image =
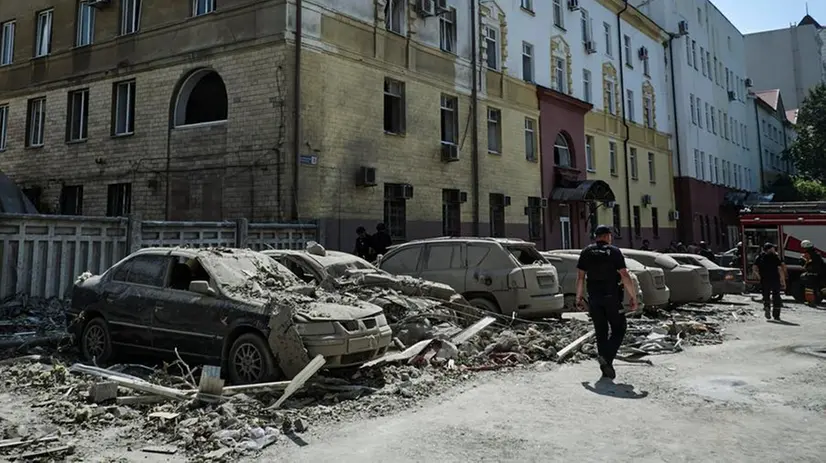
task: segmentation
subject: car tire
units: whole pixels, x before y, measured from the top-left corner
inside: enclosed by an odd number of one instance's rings
[[[86,361],[98,365],[106,364],[113,356],[110,331],[107,322],[101,317],[96,317],[89,321],[82,330],[79,345],[82,357]]]
[[[233,384],[238,385],[266,382],[275,380],[279,375],[279,371],[275,364],[275,359],[265,339],[260,335],[252,333],[246,333],[238,337],[231,346],[227,360],[228,374],[230,380]]]
[[[478,309],[498,314],[501,314],[501,311],[497,304],[485,298],[474,298],[469,301],[470,305]]]

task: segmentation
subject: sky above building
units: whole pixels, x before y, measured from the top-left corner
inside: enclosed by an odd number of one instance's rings
[[[797,24],[805,15],[808,7],[809,14],[822,25],[826,26],[826,0],[710,0],[743,34],[786,28],[793,24]]]

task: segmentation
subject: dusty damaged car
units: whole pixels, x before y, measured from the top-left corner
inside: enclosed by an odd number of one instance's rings
[[[131,254],[100,275],[79,279],[74,287],[67,322],[85,360],[105,363],[118,351],[143,350],[156,353],[175,352],[222,366],[230,381],[241,384],[265,381],[283,376],[277,359],[288,357],[287,349],[299,349],[303,355],[324,355],[328,367],[357,365],[383,355],[391,341],[391,330],[380,307],[354,298],[326,297],[315,288],[303,284],[287,269],[270,258],[255,251],[232,249],[146,248]],[[286,347],[288,337],[293,335],[293,343]]]
[[[736,268],[725,268],[713,262],[706,257],[694,254],[678,254],[673,253],[669,255],[682,264],[698,266],[704,267],[708,270],[712,287],[712,300],[722,300],[726,294],[743,294],[746,289],[742,271]]]
[[[645,267],[637,261],[626,257],[626,266],[637,290],[639,309],[654,310],[668,305],[670,295],[670,291],[666,285],[663,271],[658,268]],[[548,251],[542,253],[557,269],[563,291],[566,295],[566,304],[574,304],[577,272],[576,267],[581,250],[568,249]],[[629,304],[627,293],[624,297],[623,305],[627,308]]]
[[[326,249],[317,243],[309,243],[306,250],[266,250],[261,252],[276,260],[305,282],[322,286],[332,291],[349,294],[382,307],[394,334],[406,345],[417,342],[425,337],[435,337],[439,321],[453,322],[452,331],[459,322],[457,310],[469,305],[468,301],[448,285],[403,275],[391,275],[359,257],[348,253]]]
[[[705,302],[710,300],[712,295],[712,289],[708,270],[704,267],[681,264],[668,254],[623,248],[622,251],[625,256],[638,261],[645,266],[659,268],[664,271],[666,284],[670,290],[670,299],[672,303]]]
[[[379,259],[378,267],[392,274],[413,276],[449,285],[467,299],[471,305],[486,311],[526,318],[543,317],[559,317],[566,311],[563,296],[559,291],[558,279],[556,269],[545,260],[532,243],[517,239],[465,237],[452,237],[417,240],[396,246]]]

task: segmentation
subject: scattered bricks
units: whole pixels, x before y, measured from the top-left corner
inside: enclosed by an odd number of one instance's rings
[[[116,400],[117,396],[118,385],[113,382],[99,382],[91,385],[88,394],[89,400],[93,403],[99,403]]]

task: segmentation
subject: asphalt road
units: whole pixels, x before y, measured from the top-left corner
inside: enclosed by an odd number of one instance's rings
[[[599,376],[596,362],[565,366],[541,365],[528,370],[485,377],[458,391],[425,401],[420,408],[385,418],[314,429],[302,435],[303,443],[284,442],[268,449],[257,461],[378,461],[409,462],[552,461],[670,462],[693,461],[736,462],[826,462],[826,355],[815,352],[820,348],[826,353],[826,312],[797,306],[784,312],[785,324],[761,320],[730,326],[731,340],[719,346],[690,348],[681,354],[651,357],[655,366],[619,364],[616,384],[595,383]]]

